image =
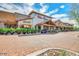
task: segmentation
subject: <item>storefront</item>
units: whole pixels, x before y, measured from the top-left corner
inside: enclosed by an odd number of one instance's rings
[[[57,20],[56,22],[55,20],[56,28],[58,31],[68,31],[73,30],[73,24],[65,23],[59,20]]]
[[[18,21],[18,27],[23,28],[32,28],[32,18],[24,18],[26,19],[22,19]]]
[[[35,27],[40,30],[46,29],[50,31],[51,31],[55,30],[56,26],[55,23],[50,20],[46,21],[48,22],[43,22],[38,24],[37,23]]]

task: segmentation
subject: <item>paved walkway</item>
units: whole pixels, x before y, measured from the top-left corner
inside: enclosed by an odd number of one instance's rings
[[[19,37],[16,35],[0,35],[0,55],[26,55],[35,51],[45,48],[63,48],[74,51],[79,52],[79,32],[61,32],[61,33],[44,35],[40,35],[28,36],[19,36]]]

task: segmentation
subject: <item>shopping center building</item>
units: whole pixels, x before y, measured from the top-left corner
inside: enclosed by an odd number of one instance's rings
[[[51,30],[57,30],[55,29],[60,30],[64,30],[68,29],[68,30],[72,29],[73,25],[68,23],[65,23],[59,20],[55,21],[53,21],[53,18],[55,20],[56,18],[51,17],[41,13],[34,11],[32,11],[27,15],[22,14],[18,13],[14,12],[16,13],[7,12],[3,11],[0,11],[0,28],[3,27],[1,28],[6,27],[14,27],[18,28],[16,27],[23,28],[35,28],[40,30],[44,29]]]

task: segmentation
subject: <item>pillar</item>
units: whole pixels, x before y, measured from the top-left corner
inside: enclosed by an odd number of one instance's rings
[[[41,26],[41,30],[44,29],[42,24]]]

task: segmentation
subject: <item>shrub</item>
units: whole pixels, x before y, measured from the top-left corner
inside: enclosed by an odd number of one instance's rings
[[[32,28],[15,28],[17,29],[13,28],[0,28],[0,32],[1,34],[5,34],[12,33],[10,34],[17,33],[17,34],[24,33],[22,34],[29,33],[35,33],[39,31],[39,30]]]
[[[15,31],[18,35],[19,34],[22,32],[21,28],[16,28]]]
[[[0,34],[3,34],[3,28],[0,28]]]
[[[4,34],[6,34],[11,33],[11,34],[15,32],[15,29],[13,28],[2,28],[0,32]]]

